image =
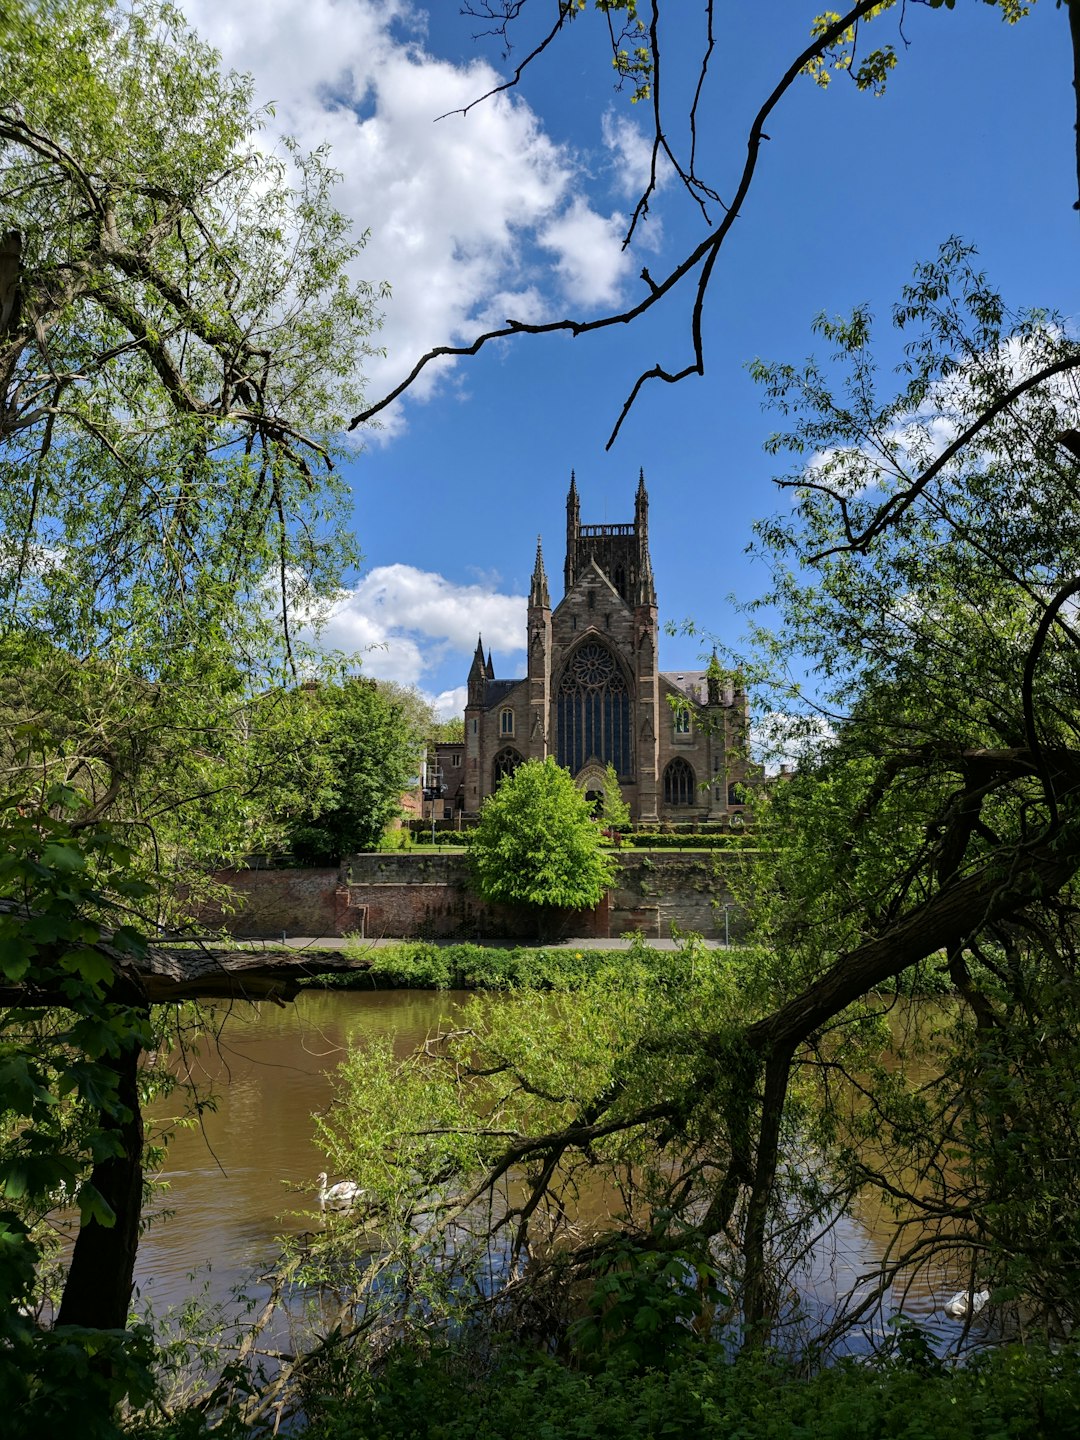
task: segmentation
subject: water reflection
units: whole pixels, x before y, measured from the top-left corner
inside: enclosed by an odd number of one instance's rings
[[[469,992],[377,992],[308,991],[290,1006],[232,1004],[211,1009],[216,1034],[186,1052],[183,1063],[202,1091],[217,1095],[216,1109],[204,1111],[198,1127],[176,1130],[161,1177],[168,1187],[152,1206],[135,1274],[140,1297],[160,1313],[202,1290],[210,1300],[225,1300],[236,1286],[249,1285],[249,1293],[262,1294],[257,1278],[273,1269],[281,1250],[275,1237],[319,1226],[316,1178],[327,1158],[313,1142],[312,1115],[331,1103],[331,1076],[352,1045],[394,1033],[396,1051],[404,1056],[467,1003]],[[889,1211],[871,1201],[827,1227],[809,1259],[787,1277],[805,1320],[819,1330],[881,1260],[895,1231]],[[903,1297],[894,1293],[884,1312],[899,1309],[924,1323],[932,1318],[944,1333],[956,1333],[959,1326],[942,1318],[939,1305],[958,1286],[945,1276],[931,1284],[923,1274]],[[147,1119],[162,1125],[177,1109],[176,1100],[153,1107]],[[881,1316],[868,1321],[868,1339],[881,1335]],[[594,1196],[588,1210],[601,1206],[603,1197]]]
[[[235,1004],[208,1008],[215,1033],[185,1052],[181,1065],[202,1092],[216,1096],[216,1108],[204,1110],[196,1127],[175,1129],[160,1179],[167,1187],[151,1207],[135,1270],[139,1295],[158,1311],[182,1302],[207,1279],[210,1299],[225,1299],[234,1287],[273,1267],[278,1255],[277,1235],[303,1231],[318,1223],[315,1176],[326,1167],[326,1157],[313,1142],[312,1115],[331,1103],[331,1076],[353,1043],[395,1032],[398,1053],[407,1054],[468,998],[466,992],[345,992],[307,991],[291,1006]],[[149,1108],[148,1125],[165,1125],[177,1112],[176,1098]]]

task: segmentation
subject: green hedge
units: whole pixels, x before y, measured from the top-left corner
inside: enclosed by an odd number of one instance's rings
[[[741,833],[716,832],[696,833],[690,832],[676,833],[640,831],[622,836],[623,846],[637,848],[660,849],[737,849],[746,847],[749,838]]]

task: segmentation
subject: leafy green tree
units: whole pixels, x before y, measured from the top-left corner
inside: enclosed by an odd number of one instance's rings
[[[16,1318],[36,1257],[25,1219],[57,1177],[77,1186],[82,1219],[60,1307],[56,1356],[103,1381],[93,1393],[107,1405],[141,1383],[116,1363],[123,1340],[89,1333],[126,1326],[140,1215],[140,1123],[134,1078],[146,1036],[145,999],[123,956],[168,913],[177,878],[192,882],[201,865],[250,847],[266,824],[257,790],[295,740],[295,713],[276,697],[296,677],[295,609],[309,616],[334,595],[353,552],[343,522],[346,495],[333,467],[344,417],[360,398],[360,370],[378,323],[372,288],[349,278],[360,247],[331,201],[334,176],[325,153],[267,146],[246,79],[220,75],[216,58],[167,2],[96,0],[16,1],[0,9],[0,184],[5,198],[0,280],[0,788],[9,798],[0,827],[1,972],[9,1006],[0,1019],[0,1103],[8,1142],[1,1176],[6,1241],[4,1288],[6,1377],[34,1369],[17,1347],[39,1343]]]
[[[615,875],[615,861],[602,849],[600,832],[592,817],[591,807],[567,771],[550,758],[525,762],[485,801],[468,849],[476,888],[484,898],[505,904],[529,906],[541,911],[595,907]]]
[[[631,820],[631,812],[629,806],[623,797],[614,766],[609,763],[606,768],[600,819],[604,828],[611,830],[619,830],[629,827]]]
[[[0,620],[6,627],[31,613],[72,654],[109,644],[132,667],[166,679],[171,655],[189,653],[193,636],[232,642],[250,661],[257,637],[279,651],[295,599],[330,595],[341,563],[350,557],[340,520],[345,494],[332,469],[341,422],[355,396],[374,323],[372,288],[350,282],[347,269],[359,251],[329,199],[335,176],[323,152],[308,156],[285,144],[274,154],[257,138],[264,118],[251,110],[249,81],[219,74],[215,54],[188,31],[176,9],[146,0],[122,8],[104,0],[60,0],[46,9],[25,2],[6,7],[0,25],[0,151],[11,278],[0,341],[0,425],[6,480],[0,504]]]
[[[401,799],[410,779],[415,776],[430,720],[430,710],[413,696],[411,703],[371,680],[355,677],[339,683],[323,683],[303,688],[296,699],[306,714],[302,754],[297,754],[289,784],[296,799],[284,823],[284,841],[299,859],[312,864],[332,864],[353,851],[375,848],[388,823],[400,815]]]
[[[464,720],[463,716],[455,716],[447,720],[434,723],[431,728],[431,739],[436,742],[452,743],[456,742],[463,743],[465,737]]]

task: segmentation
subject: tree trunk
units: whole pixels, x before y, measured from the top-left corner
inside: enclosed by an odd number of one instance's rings
[[[106,1064],[118,1075],[118,1100],[126,1112],[111,1127],[119,1141],[120,1153],[99,1162],[92,1170],[91,1181],[114,1211],[115,1223],[108,1227],[93,1219],[80,1226],[56,1324],[121,1329],[127,1325],[141,1216],[143,1125],[137,1087],[140,1047],[136,1042]]]

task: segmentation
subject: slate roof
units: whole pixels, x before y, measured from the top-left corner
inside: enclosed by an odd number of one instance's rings
[[[686,695],[689,699],[700,705],[708,704],[707,671],[681,671],[679,672],[660,672],[659,679],[670,687]]]
[[[485,709],[489,710],[504,701],[515,688],[523,684],[525,676],[517,679],[488,679],[485,694]]]

